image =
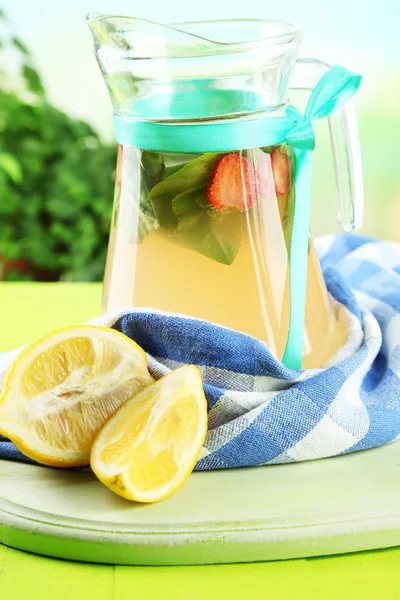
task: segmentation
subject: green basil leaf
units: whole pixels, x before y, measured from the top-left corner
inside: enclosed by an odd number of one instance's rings
[[[207,196],[207,186],[203,186],[203,187],[176,195],[172,200],[172,208],[175,214],[179,216],[200,207],[201,208],[209,208],[210,205]]]
[[[162,179],[165,179],[182,168],[187,164],[194,160],[200,156],[197,154],[181,153],[164,153],[164,159],[165,167]]]
[[[204,211],[198,207],[192,211],[181,215],[178,220],[178,226],[176,231],[178,232],[186,231],[195,228],[201,224],[204,217]]]
[[[230,265],[234,261],[240,246],[241,235],[240,228],[240,214],[233,212],[226,212],[210,211],[210,205],[207,195],[207,191],[211,174],[216,162],[222,153],[206,153],[183,164],[181,156],[164,155],[164,169],[161,181],[150,189],[147,200],[151,206],[154,216],[160,227],[169,230],[171,235],[171,241],[200,253],[222,264]]]
[[[196,251],[219,263],[227,265],[231,265],[236,258],[240,245],[241,238],[240,221],[240,216],[236,213],[222,213],[214,220],[209,219],[203,210],[201,215],[196,222],[196,226],[183,233],[172,236],[179,243]]]
[[[149,190],[144,179],[143,178],[141,182],[140,195],[140,210],[149,216],[155,218],[153,207],[149,201]]]
[[[178,164],[176,165],[166,166],[163,173],[162,180],[167,179],[165,178],[169,177],[178,171],[182,168],[182,164]]]
[[[171,196],[169,194],[157,196],[151,199],[151,191],[149,195],[149,200],[155,216],[160,226],[169,230],[176,228],[178,224],[178,220],[172,208],[171,200]]]
[[[160,181],[163,175],[164,171],[164,165],[163,154],[159,152],[143,150],[141,156],[141,161],[143,174],[143,178],[145,182],[148,189],[149,190]]]
[[[149,192],[144,178],[141,183],[140,195],[138,228],[137,237],[131,242],[140,244],[151,231],[158,229],[159,223],[156,217],[152,206],[149,201]]]
[[[168,195],[172,196],[201,187],[209,183],[210,176],[217,160],[221,153],[206,153],[191,161],[185,165],[180,169],[161,181],[155,186],[151,190],[149,197],[152,201],[155,197]]]
[[[194,196],[193,196],[195,201],[201,208],[205,208],[210,209],[211,205],[207,194],[208,186],[205,186],[194,191]]]

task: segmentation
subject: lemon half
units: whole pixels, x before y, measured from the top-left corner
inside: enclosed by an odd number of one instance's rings
[[[91,448],[96,435],[104,424],[120,406],[153,381],[147,369],[147,358],[143,350],[128,337],[110,328],[93,326],[74,326],[58,330],[30,345],[18,356],[8,371],[0,398],[0,433],[10,438],[25,455],[41,463],[56,466],[89,465]]]
[[[180,488],[192,472],[204,442],[207,430],[207,404],[203,389],[200,371],[194,366],[188,365],[173,371],[145,389],[121,407],[106,424],[95,440],[91,454],[91,466],[98,479],[113,491],[124,498],[140,502],[155,502],[166,498]]]

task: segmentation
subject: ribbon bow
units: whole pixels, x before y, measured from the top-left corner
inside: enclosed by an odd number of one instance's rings
[[[286,113],[288,119],[295,123],[294,127],[287,133],[286,140],[290,146],[304,150],[314,150],[315,146],[315,139],[313,126],[313,122],[328,116],[345,104],[355,93],[359,88],[361,81],[361,76],[350,71],[340,66],[335,66],[330,69],[320,80],[312,92],[307,105],[304,116],[300,112],[298,109],[291,105],[287,108]]]

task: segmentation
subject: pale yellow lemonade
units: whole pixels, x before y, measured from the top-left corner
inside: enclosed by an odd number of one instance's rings
[[[125,147],[119,154],[114,216],[110,237],[104,285],[104,310],[111,311],[128,307],[146,307],[200,318],[241,331],[266,342],[271,351],[281,360],[284,352],[289,328],[290,311],[288,251],[291,226],[290,205],[294,197],[290,192],[280,195],[276,193],[269,154],[262,157],[263,181],[261,187],[256,183],[253,188],[258,194],[254,203],[243,210],[228,210],[204,206],[184,215],[188,223],[183,235],[179,230],[180,224],[172,231],[161,226],[158,221],[145,219],[145,234],[139,235],[141,215],[138,198],[143,182],[143,166],[138,151]],[[310,238],[309,248],[303,368],[319,368],[345,343],[346,324],[338,321],[329,300],[315,248]],[[208,217],[212,232],[210,248],[195,239],[195,246],[191,248],[190,235],[198,236],[196,222]],[[219,157],[209,177],[217,178],[216,185],[224,184],[224,179],[215,175]],[[210,186],[206,182],[202,199],[210,197]],[[234,175],[232,169],[225,174],[228,182]],[[169,202],[170,196],[162,195],[160,200]],[[191,186],[191,176],[188,170],[188,186]],[[171,177],[169,185],[176,185]]]

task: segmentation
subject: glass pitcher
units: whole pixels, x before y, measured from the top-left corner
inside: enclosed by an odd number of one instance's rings
[[[296,200],[296,153],[288,143],[240,145],[222,149],[224,142],[214,125],[234,125],[236,129],[250,125],[260,128],[280,122],[287,109],[289,88],[311,89],[328,67],[317,60],[296,60],[301,37],[300,29],[286,22],[240,20],[162,25],[135,18],[90,14],[87,19],[93,35],[96,55],[114,107],[118,146],[114,205],[104,283],[104,310],[109,311],[130,307],[144,307],[201,318],[248,334],[264,341],[277,358],[284,362],[296,294],[291,293],[290,249]],[[307,228],[303,328],[300,365],[304,368],[322,367],[344,342],[347,326],[336,314],[333,298],[328,294],[311,236]],[[340,220],[346,232],[356,229],[362,221],[362,178],[357,126],[351,102],[347,102],[329,120],[335,161]],[[129,142],[129,131],[141,126],[143,143]],[[165,138],[159,150],[157,131]]]

